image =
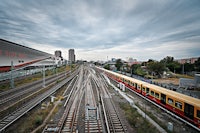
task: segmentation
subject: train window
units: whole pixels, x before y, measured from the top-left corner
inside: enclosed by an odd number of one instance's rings
[[[141,89],[139,84],[137,87],[138,91],[139,90]]]
[[[135,87],[135,83],[133,83],[134,88]]]
[[[154,91],[151,91],[151,95],[154,96]]]
[[[200,110],[197,110],[197,117],[200,118]]]
[[[169,104],[173,104],[173,99],[169,98],[168,97],[168,102]]]
[[[157,93],[155,93],[155,97],[159,99],[159,94]]]
[[[130,85],[133,86],[133,84],[134,83],[130,82]]]
[[[136,90],[138,87],[136,82],[135,85]]]
[[[146,93],[149,93],[149,88],[147,86],[146,91]]]
[[[144,88],[143,86],[142,91],[145,92],[145,87]]]
[[[176,107],[180,109],[182,109],[182,103],[176,101],[175,104]]]
[[[129,80],[126,80],[127,84],[129,84]]]

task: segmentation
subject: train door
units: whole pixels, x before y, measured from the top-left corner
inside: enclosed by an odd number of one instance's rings
[[[184,112],[185,116],[186,116],[191,119],[195,118],[194,117],[194,106],[193,106],[189,104],[185,103],[184,110]]]
[[[166,95],[161,93],[161,102],[162,104],[166,104]]]
[[[138,86],[136,82],[135,84],[135,88],[137,91]]]
[[[149,88],[147,86],[146,90],[146,94],[149,94]]]
[[[143,88],[145,93],[145,88],[144,90],[142,83],[140,86],[140,93],[143,94]]]

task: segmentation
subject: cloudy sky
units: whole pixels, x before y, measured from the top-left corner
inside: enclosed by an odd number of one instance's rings
[[[55,50],[61,50],[64,58],[68,58],[68,49],[73,48],[75,49],[77,59],[96,60],[106,60],[112,58],[118,58],[127,59],[128,56],[142,61],[150,59],[160,60],[167,56],[172,56],[176,58],[199,57],[200,55],[200,0],[125,0],[0,0],[0,38],[15,42],[26,46],[53,54]]]

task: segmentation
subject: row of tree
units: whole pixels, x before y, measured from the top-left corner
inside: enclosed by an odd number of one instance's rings
[[[144,62],[141,64],[133,64],[132,66],[128,66],[128,64],[124,64],[121,59],[116,60],[116,62],[115,66],[118,72],[119,71],[123,71],[134,74],[142,76],[148,75],[152,75],[160,77],[164,76],[163,75],[164,70],[165,72],[182,73],[186,73],[194,71],[199,72],[200,72],[200,58],[193,64],[188,63],[182,64],[181,64],[174,60],[174,57],[168,56],[166,57],[160,61],[156,61],[152,59],[150,59],[146,62]],[[108,65],[105,66],[106,69],[110,69],[110,66]]]

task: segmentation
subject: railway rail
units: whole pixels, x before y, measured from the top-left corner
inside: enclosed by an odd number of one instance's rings
[[[6,97],[3,97],[2,95],[0,102],[0,119],[2,119],[6,116],[10,114],[16,110],[17,110],[23,106],[28,102],[30,101],[35,97],[40,94],[45,92],[46,91],[52,86],[56,84],[57,79],[58,77],[61,82],[65,77],[64,74],[60,74],[60,75],[52,77],[51,77],[47,80],[47,84],[48,86],[44,88],[42,87],[42,83],[35,84],[34,82],[33,86],[30,86],[30,84],[22,87],[24,88],[14,91],[13,90],[11,94],[10,90],[8,94],[5,94]]]
[[[54,93],[68,82],[76,75],[77,75],[77,72],[73,72],[75,73],[73,74],[68,78],[62,81],[58,84],[54,86],[48,90],[44,93],[41,93],[43,94],[37,96],[30,101],[25,104],[21,107],[19,108],[15,111],[6,116],[2,119],[0,121],[0,132],[2,132],[9,126],[24,115],[25,114],[32,109],[37,105],[43,101],[45,99]]]
[[[1,112],[9,108],[10,106],[11,105],[15,103],[21,99],[22,99],[27,96],[33,93],[38,91],[42,87],[42,83],[41,81],[39,82],[37,81],[35,82],[22,87],[12,90],[12,89],[1,94],[0,99],[0,112]],[[59,76],[50,77],[46,79],[46,84],[49,85],[56,81],[56,79],[61,79],[65,77],[64,74],[60,74]]]
[[[35,81],[31,83],[26,84],[16,88],[12,89],[10,89],[6,91],[0,93],[0,101],[6,97],[10,97],[15,94],[18,93],[22,92],[22,91],[26,90],[31,87],[39,84],[41,88],[43,86],[41,85],[43,81],[43,79],[41,79],[36,81]],[[64,73],[60,73],[60,74],[56,76],[56,75],[51,76],[46,78],[46,83],[49,84],[47,83],[51,82],[57,78],[60,78],[64,76]]]
[[[118,132],[122,133],[126,133],[127,131],[126,127],[123,123],[123,121],[118,112],[112,99],[112,97],[109,92],[108,90],[108,86],[105,80],[101,74],[99,74],[99,81],[101,81],[99,85],[101,89],[101,97],[100,97],[101,99],[103,110],[104,115],[105,119],[106,126],[107,130],[108,133],[118,133]]]
[[[89,73],[90,73],[88,77],[86,87],[86,91],[85,89],[86,95],[85,104],[86,110],[85,115],[86,113],[85,122],[85,132],[92,132],[101,133],[103,132],[102,125],[102,120],[100,119],[99,112],[100,114],[99,110],[99,106],[98,108],[97,103],[98,102],[94,95],[93,89],[97,89],[94,83],[94,80],[92,80],[92,73],[90,70]]]
[[[43,79],[42,79],[35,81],[31,83],[23,85],[19,87],[12,89],[10,89],[6,91],[1,92],[0,94],[0,98],[1,98],[12,95],[12,93],[17,93],[18,91],[22,91],[29,87],[33,86],[37,84],[42,83]],[[48,80],[54,77],[55,75],[49,77],[47,77],[46,80]]]
[[[121,133],[126,132],[126,126],[124,126],[123,122],[120,118],[111,96],[107,89],[108,86],[105,81],[100,74],[95,72],[94,70],[87,66],[80,66],[80,72],[75,81],[68,86],[70,89],[70,93],[68,90],[68,95],[63,97],[66,99],[62,102],[63,106],[63,114],[58,122],[48,126],[44,129],[43,133],[48,133],[52,132],[63,133],[86,132],[101,133],[106,132],[110,133],[110,132],[114,133],[121,132]]]
[[[77,116],[80,105],[80,102],[83,96],[83,88],[81,88],[82,79],[83,71],[81,67],[80,74],[78,75],[80,75],[75,83],[75,87],[74,85],[64,105],[65,109],[65,110],[62,117],[59,122],[57,126],[58,128],[58,133],[69,132],[69,133],[74,132],[76,132],[77,128],[77,121],[78,117]]]

